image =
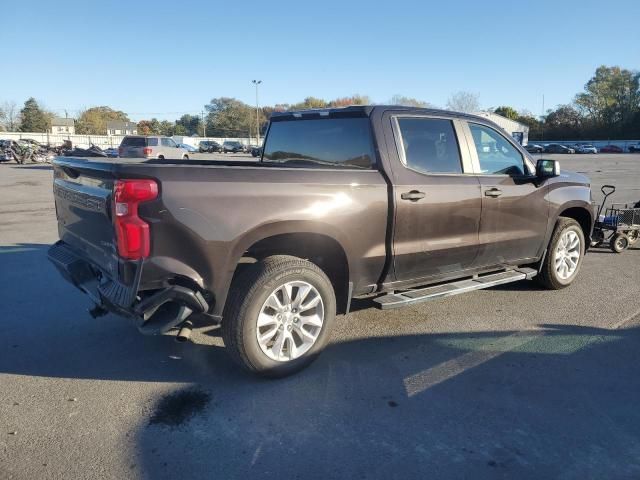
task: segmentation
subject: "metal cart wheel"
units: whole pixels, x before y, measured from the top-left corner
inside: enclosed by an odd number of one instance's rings
[[[629,246],[633,246],[634,245],[640,241],[640,231],[638,230],[631,230],[625,234],[627,235],[629,242]]]
[[[612,251],[616,253],[620,253],[627,249],[630,243],[629,238],[626,234],[622,233],[616,233],[611,239],[610,243],[610,247]]]

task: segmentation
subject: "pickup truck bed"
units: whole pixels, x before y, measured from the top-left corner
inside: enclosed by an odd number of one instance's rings
[[[534,165],[528,154],[503,131],[484,118],[439,111],[396,107],[352,107],[343,109],[277,114],[272,117],[261,157],[253,161],[226,161],[58,158],[54,162],[54,188],[60,240],[50,251],[50,259],[67,279],[94,298],[96,315],[109,311],[134,318],[144,333],[160,333],[185,324],[194,313],[222,325],[226,343],[235,359],[250,370],[270,375],[285,375],[305,366],[326,343],[335,313],[348,312],[351,297],[387,293],[379,305],[414,303],[425,286],[460,282],[468,287],[480,285],[485,274],[506,272],[501,281],[511,278],[533,277],[539,270],[542,283],[557,289],[572,283],[589,242],[593,220],[588,179],[579,175],[560,171],[557,162],[544,160]],[[292,314],[309,298],[311,315]],[[260,323],[279,327],[271,337]]]

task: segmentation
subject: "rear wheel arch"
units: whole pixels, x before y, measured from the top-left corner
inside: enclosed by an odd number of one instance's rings
[[[231,283],[231,289],[235,281],[251,264],[272,256],[283,255],[307,260],[316,265],[325,273],[332,283],[336,295],[338,313],[346,312],[350,295],[349,281],[350,277],[350,270],[347,253],[339,241],[329,235],[313,232],[301,232],[299,233],[284,233],[268,236],[253,242],[244,252],[237,263]]]

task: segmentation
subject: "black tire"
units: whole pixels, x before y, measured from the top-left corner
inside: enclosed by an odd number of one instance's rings
[[[639,240],[640,242],[640,231],[638,230],[631,230],[627,232],[627,236],[629,241],[629,246],[633,246],[638,243]]]
[[[585,251],[585,241],[584,234],[580,225],[577,221],[571,218],[563,217],[559,217],[550,240],[547,251],[540,268],[540,273],[536,278],[539,283],[546,288],[556,290],[568,287],[576,278],[580,270]],[[561,237],[567,230],[573,230],[577,234],[580,241],[580,254],[577,267],[568,279],[561,279],[554,266],[556,251]]]
[[[188,155],[184,155],[183,158],[183,160],[189,160],[189,156]]]
[[[162,155],[159,155],[158,158],[159,160],[163,160],[166,158]]]
[[[626,234],[622,233],[617,233],[610,239],[610,247],[613,252],[617,253],[621,253],[629,247],[630,243],[629,238]]]
[[[234,281],[226,302],[221,329],[225,346],[232,359],[239,365],[250,372],[263,376],[275,378],[283,377],[298,372],[313,362],[329,341],[332,327],[335,320],[336,302],[333,286],[323,271],[313,263],[296,257],[280,255],[269,257],[246,268]],[[263,352],[256,337],[257,319],[264,303],[271,293],[284,283],[297,280],[307,282],[318,290],[324,306],[324,321],[315,343],[306,353],[295,359],[283,362],[273,360]]]

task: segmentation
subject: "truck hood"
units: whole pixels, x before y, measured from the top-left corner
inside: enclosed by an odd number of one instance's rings
[[[560,175],[561,176],[557,177],[558,181],[589,186],[590,186],[590,178],[583,174],[566,170],[561,169]]]

